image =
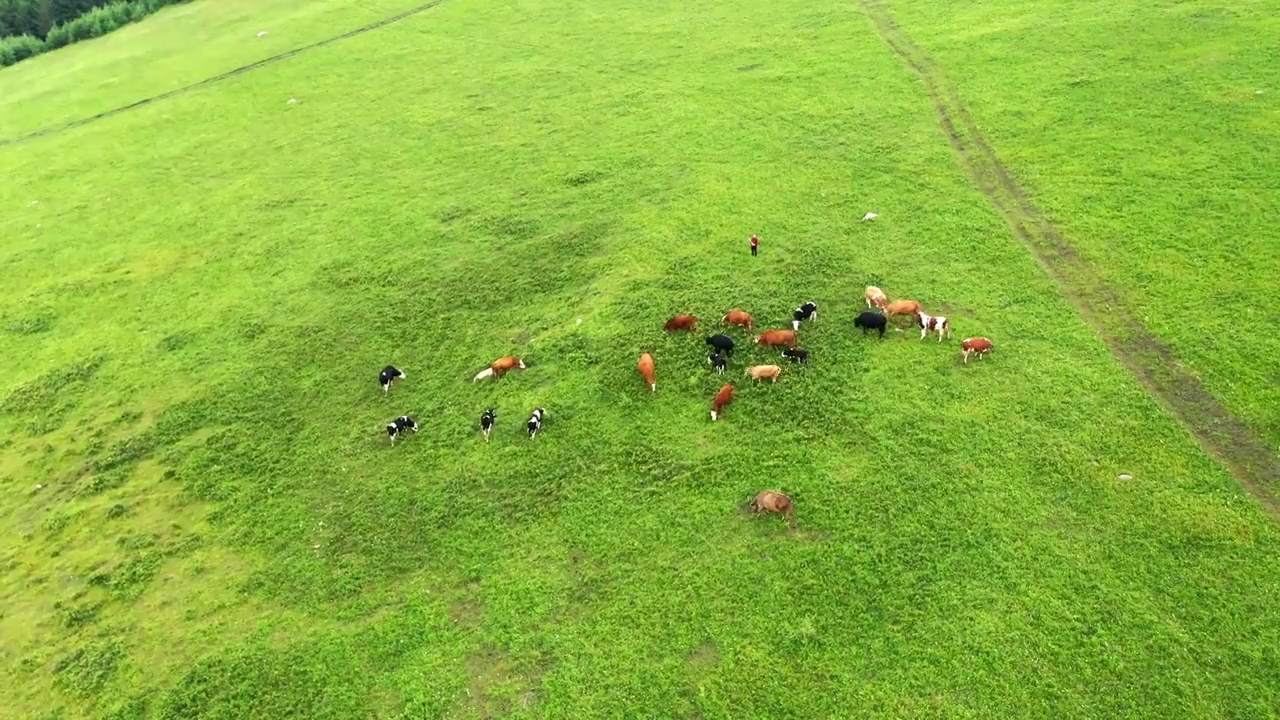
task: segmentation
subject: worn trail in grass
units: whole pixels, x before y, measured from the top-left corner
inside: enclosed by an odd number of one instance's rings
[[[1113,357],[959,165],[922,87],[856,8],[786,1],[689,8],[685,4],[457,3],[192,93],[0,152],[17,181],[0,186],[0,257],[11,280],[0,289],[0,524],[12,530],[0,557],[0,704],[20,716],[109,717],[784,717],[900,715],[1263,715],[1276,712],[1280,535],[1272,521]],[[735,305],[776,326],[804,299],[822,305],[821,320],[801,332],[814,361],[773,385],[747,386],[741,367],[773,356],[744,346],[729,371],[741,394],[718,423],[706,417],[716,387],[699,336],[663,335],[661,321],[678,310],[713,319]],[[960,335],[990,335],[999,346],[991,359],[962,368],[955,342],[863,338],[851,324],[868,282],[950,314]],[[800,530],[738,510],[762,486],[796,497]],[[195,2],[191,12],[244,11],[241,26],[289,35],[285,9]],[[476,369],[512,351],[531,366],[499,383],[469,384]],[[429,422],[392,451],[380,426],[405,411]],[[131,53],[174,43],[160,17],[137,25]],[[633,367],[642,349],[656,355],[659,393],[647,393]],[[536,404],[549,410],[545,432],[530,443],[519,425]],[[374,377],[390,361],[410,375],[385,397]],[[502,415],[488,447],[473,424],[489,404]],[[51,118],[78,108],[73,96],[39,110]],[[763,237],[761,258],[747,255],[749,233]],[[319,37],[351,29],[334,18]]]

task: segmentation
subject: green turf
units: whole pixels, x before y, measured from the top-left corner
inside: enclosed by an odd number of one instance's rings
[[[0,712],[16,717],[562,717],[1265,717],[1280,714],[1280,535],[1275,524],[1112,357],[958,166],[921,84],[882,41],[857,5],[798,3],[449,2],[413,18],[191,93],[1,151],[0,256],[7,280],[0,290]],[[171,89],[264,55],[253,34],[263,28],[287,50],[410,7],[410,3],[247,3],[185,4],[115,34],[0,71],[0,116],[6,136]],[[720,380],[707,369],[701,336],[663,336],[661,322],[683,310],[712,321],[735,306],[776,327],[805,299],[819,302],[821,319],[801,332],[814,361],[770,387],[745,383],[743,366],[773,357],[744,345],[729,370],[739,396],[714,425],[706,412]],[[1035,67],[967,61],[945,11],[906,2],[901,25],[975,92],[974,111],[985,128],[1001,117],[985,100]],[[951,315],[958,338],[940,345],[907,333],[866,339],[851,328],[867,282]],[[1070,153],[1077,136],[1018,136],[1011,122],[989,128],[1000,153]],[[739,509],[765,486],[794,494],[799,530]],[[530,369],[480,386],[468,378],[506,353],[524,356]],[[380,426],[406,411],[425,421],[423,432],[390,449]],[[992,358],[961,367],[957,339],[983,333],[998,344]],[[64,71],[61,89],[33,99],[25,67]],[[180,36],[177,19],[228,23],[205,44]],[[658,360],[658,393],[648,393],[633,368],[643,349]],[[536,404],[549,411],[544,433],[531,442],[519,427]],[[1064,177],[1045,199],[1056,214],[1081,191]],[[384,397],[375,375],[389,361],[410,374]],[[491,403],[501,416],[487,447],[474,423]],[[1136,271],[1120,253],[1098,257],[1117,281]],[[1251,288],[1273,280],[1241,264],[1234,279]],[[1154,177],[1129,192],[1170,203]],[[1144,69],[1154,83],[1178,75],[1170,60]],[[1209,285],[1189,282],[1186,297],[1210,304]],[[1189,329],[1154,325],[1175,344]],[[763,238],[759,259],[746,252],[751,232]],[[1113,4],[1072,7],[1104,18]],[[138,78],[111,93],[109,74]],[[1204,367],[1243,366],[1223,353]]]

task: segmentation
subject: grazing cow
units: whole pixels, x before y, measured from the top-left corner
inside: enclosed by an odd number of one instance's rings
[[[806,363],[809,355],[808,351],[800,348],[788,348],[782,352],[782,357],[786,358],[794,362]]]
[[[667,321],[663,329],[669,331],[678,330],[695,330],[698,322],[698,317],[691,315],[676,315]]]
[[[759,365],[747,367],[746,374],[754,381],[768,378],[775,384],[781,372],[781,368],[776,365]]]
[[[793,330],[798,331],[801,321],[806,320],[817,320],[818,310],[816,303],[808,302],[793,311]]]
[[[381,372],[379,377],[380,383],[384,390],[384,392],[388,392],[394,380],[398,378],[402,378],[406,377],[405,373],[401,370],[393,366],[387,366]]]
[[[889,303],[883,308],[887,316],[902,315],[914,315],[922,312],[922,306],[918,301],[910,300],[897,300]]]
[[[968,357],[972,354],[977,354],[980,360],[990,351],[994,348],[991,341],[984,337],[978,337],[976,338],[969,338],[962,341],[962,357],[966,365]]]
[[[754,513],[764,512],[776,512],[782,514],[787,521],[789,527],[794,528],[794,505],[791,498],[780,492],[769,490],[763,490],[754,498],[748,506],[749,510]]]
[[[726,314],[722,319],[722,323],[732,325],[743,327],[750,331],[753,326],[753,319],[751,315],[744,311],[735,309]]]
[[[717,420],[718,416],[724,407],[732,401],[733,397],[733,386],[730,384],[726,384],[718,392],[713,401],[711,409],[711,418],[713,421]]]
[[[535,437],[538,432],[541,428],[544,414],[544,409],[540,407],[535,409],[526,424],[527,430],[531,439]]]
[[[794,347],[797,343],[796,331],[790,330],[771,330],[758,335],[755,339],[755,343],[770,346],[779,346]]]
[[[731,356],[734,349],[734,341],[729,336],[722,334],[716,334],[706,338],[705,342],[713,347],[720,353],[726,356]]]
[[[497,414],[495,408],[489,408],[484,411],[480,418],[480,427],[483,433],[486,443],[489,442],[490,436],[496,422],[496,418]]]
[[[401,416],[386,425],[386,430],[393,447],[397,436],[409,430],[417,433],[419,429],[415,420],[409,416]]]
[[[886,295],[880,288],[873,286],[868,286],[865,290],[864,297],[867,308],[876,307],[883,309],[888,303],[888,299]]]
[[[917,324],[921,327],[921,339],[924,340],[930,330],[935,331],[938,337],[940,343],[944,336],[950,337],[951,330],[948,319],[942,316],[932,316],[922,313],[916,313]]]
[[[879,313],[871,311],[864,311],[858,315],[854,323],[856,328],[861,328],[864,334],[869,330],[878,330],[881,338],[883,338],[887,323],[886,317]]]
[[[473,379],[473,383],[481,379],[492,377],[500,378],[508,371],[514,369],[525,369],[526,366],[522,360],[514,356],[506,356],[495,361],[487,368],[478,373]]]
[[[644,380],[651,388],[656,393],[655,366],[653,358],[648,352],[641,354],[637,368]]]
[[[724,356],[721,353],[717,352],[710,355],[708,359],[709,363],[713,366],[717,373],[724,373],[727,363],[727,362]]]

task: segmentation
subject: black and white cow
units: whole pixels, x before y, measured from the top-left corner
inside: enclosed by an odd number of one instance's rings
[[[397,436],[409,430],[417,433],[419,429],[415,420],[409,416],[401,416],[386,425],[386,430],[393,447]]]
[[[798,331],[801,321],[808,320],[817,320],[818,312],[818,307],[815,303],[810,301],[795,309],[793,313],[793,329]]]
[[[393,366],[387,366],[381,372],[379,377],[381,385],[386,393],[389,389],[395,379],[406,377],[405,373],[401,370]]]
[[[720,353],[726,356],[731,356],[734,348],[734,341],[729,336],[722,334],[716,334],[706,338],[705,342],[713,347]]]
[[[783,350],[782,357],[786,358],[794,362],[806,363],[809,355],[807,350],[799,348],[790,348]]]
[[[544,414],[544,409],[540,407],[534,410],[526,425],[530,438],[534,438],[541,428]]]
[[[727,362],[723,354],[717,352],[712,354],[708,357],[708,361],[713,367],[717,373],[723,373],[727,367]]]
[[[486,443],[489,442],[490,436],[496,422],[497,414],[495,408],[489,408],[484,411],[480,418],[480,427],[483,433]]]

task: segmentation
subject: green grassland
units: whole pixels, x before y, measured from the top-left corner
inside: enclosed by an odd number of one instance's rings
[[[1113,355],[959,165],[920,80],[882,39],[861,4],[784,1],[716,4],[451,0],[400,22],[78,128],[0,148],[0,263],[0,715],[25,718],[610,717],[1274,717],[1280,714],[1280,532],[1270,516]],[[1205,107],[1158,94],[1215,53],[1270,35],[1263,5],[1232,6],[1229,22],[1164,43],[1162,10],[1126,1],[1050,8],[983,2],[953,8],[891,0],[900,28],[936,55],[994,145],[1053,218],[1219,397],[1274,445],[1274,338],[1261,331],[1276,282],[1267,214],[1271,95],[1235,98],[1232,134],[1217,135]],[[411,2],[233,2],[171,7],[140,24],[0,71],[0,136],[11,138],[171,90],[409,9]],[[701,335],[663,335],[661,322],[678,311],[713,320],[735,306],[778,328],[805,299],[820,303],[822,319],[801,331],[814,360],[771,385],[749,386],[742,367],[774,356],[744,344],[729,368],[739,396],[717,423],[706,412],[721,379],[707,369]],[[851,327],[868,282],[948,314],[958,337],[942,345],[909,332],[867,339]],[[794,495],[799,529],[740,511],[765,486]],[[499,382],[470,384],[473,372],[511,352],[530,364]],[[424,420],[423,431],[390,449],[381,425],[404,412]],[[997,342],[992,358],[961,366],[957,340],[975,334]],[[1215,163],[1174,179],[1178,141]],[[658,360],[658,393],[648,393],[633,368],[644,349]],[[1097,92],[1061,88],[1072,62],[1087,63]],[[501,413],[492,443],[484,445],[474,423],[489,404]],[[520,425],[536,404],[548,409],[545,431],[530,442]],[[409,374],[385,397],[374,376],[389,361]],[[1201,202],[1236,209],[1219,226],[1183,207]],[[1112,77],[1163,98],[1137,103]],[[1135,104],[1160,122],[1127,122]],[[759,259],[745,250],[751,232],[763,238]]]

